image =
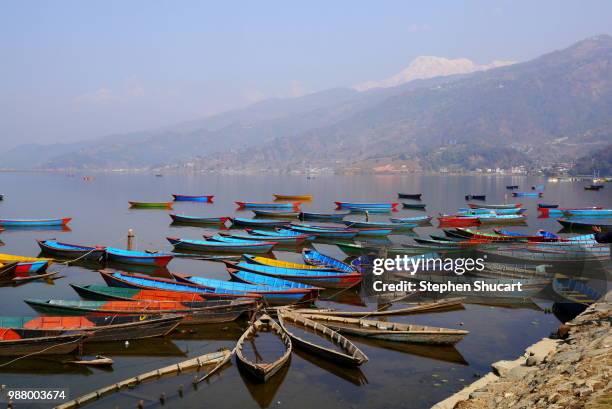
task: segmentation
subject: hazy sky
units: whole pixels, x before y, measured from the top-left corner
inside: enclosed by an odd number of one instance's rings
[[[595,34],[610,33],[612,26],[612,1],[468,1],[463,4],[457,1],[375,1],[210,1],[60,1],[2,0],[0,6],[0,149],[31,142],[51,143],[84,139],[114,133],[153,128],[200,117],[237,107],[265,98],[290,96],[387,77],[401,70],[417,55],[431,55],[453,58],[464,57],[485,64],[495,59],[523,61]]]

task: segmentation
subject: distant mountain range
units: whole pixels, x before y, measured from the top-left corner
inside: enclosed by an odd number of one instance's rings
[[[449,167],[468,169],[522,165],[538,165],[570,160],[594,152],[609,152],[608,145],[612,144],[612,37],[604,35],[583,40],[566,49],[549,53],[531,61],[487,69],[462,60],[418,59],[406,70],[391,79],[363,84],[357,89],[333,89],[296,98],[266,100],[243,109],[156,130],[106,137],[79,143],[46,146],[32,145],[21,146],[1,155],[0,168],[22,167],[24,163],[37,168],[68,169],[100,169],[169,167],[216,171],[277,171],[302,170],[314,167],[368,172],[374,170],[436,170]],[[429,79],[425,68],[428,64],[441,69],[430,69],[433,76]]]

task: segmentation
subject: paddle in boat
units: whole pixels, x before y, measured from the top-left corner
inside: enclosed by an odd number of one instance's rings
[[[199,252],[212,252],[235,253],[242,253],[246,252],[257,253],[269,253],[278,242],[258,242],[246,240],[238,240],[231,242],[223,241],[201,240],[194,240],[181,238],[169,237],[166,239],[173,245],[175,249],[181,249]]]
[[[275,200],[287,200],[308,201],[312,201],[313,197],[313,195],[309,194],[300,195],[300,194],[295,195],[279,194],[272,194],[275,198]]]
[[[204,225],[225,225],[227,221],[231,221],[231,217],[205,217],[193,216],[174,214],[169,214],[174,223],[180,224],[181,223],[187,224]]]
[[[235,262],[225,261],[227,268],[231,268],[263,275],[280,278],[284,280],[295,281],[323,288],[348,288],[356,286],[360,284],[363,278],[361,274],[357,273],[348,273],[333,269],[306,269],[286,268],[257,264],[253,264],[246,262]]]
[[[7,228],[27,227],[48,226],[66,226],[73,218],[57,218],[55,219],[0,219],[0,226]]]
[[[300,205],[301,203],[297,201],[289,203],[279,202],[249,202],[235,201],[239,209],[283,209],[288,210],[299,211]]]
[[[63,355],[73,353],[81,344],[86,334],[81,332],[73,333],[67,333],[63,331],[46,330],[46,331],[23,329],[0,328],[0,356],[46,355]]]
[[[128,340],[165,336],[175,329],[183,318],[183,315],[131,315],[121,316],[109,314],[108,315],[72,316],[9,317],[0,317],[0,328],[37,330],[43,332],[48,330],[67,331],[76,331],[83,332],[87,335],[84,341],[89,342],[123,341]]]
[[[43,253],[66,259],[77,260],[91,260],[96,261],[101,259],[105,254],[106,247],[102,246],[85,246],[60,242],[53,240],[37,240],[38,245]]]
[[[115,261],[120,263],[142,265],[167,266],[174,256],[166,253],[152,253],[140,251],[127,250],[111,247],[105,248],[106,258],[111,261]]]
[[[319,293],[319,288],[299,288],[273,287],[269,285],[250,284],[246,283],[213,279],[185,274],[175,273],[171,273],[174,278],[178,281],[188,283],[218,291],[226,291],[232,293],[255,294],[261,295],[264,301],[269,304],[281,305],[299,303],[314,301],[317,297]]]
[[[294,346],[305,350],[327,360],[341,365],[350,366],[358,366],[368,361],[367,356],[356,346],[349,340],[337,332],[320,323],[311,320],[302,315],[294,313],[286,309],[280,309],[277,314],[278,322],[281,327],[289,336]],[[326,345],[322,345],[312,340],[312,334],[316,335],[324,341]],[[310,334],[308,338],[303,337],[306,334]]]
[[[174,201],[182,201],[201,202],[205,202],[212,203],[214,198],[214,195],[189,195],[173,194],[172,196],[174,197]]]
[[[140,209],[172,209],[173,203],[174,202],[150,202],[132,201],[127,202],[129,203],[131,208]]]
[[[264,314],[247,328],[238,341],[235,348],[238,366],[242,369],[249,375],[259,382],[265,383],[271,378],[285,365],[289,362],[292,350],[292,343],[288,334],[269,316]],[[278,354],[264,361],[257,349],[257,339],[261,333],[270,333],[276,336],[280,341]],[[269,346],[266,346],[265,351],[269,353]],[[252,349],[246,346],[247,344],[252,346]]]
[[[313,321],[329,327],[334,330],[344,334],[390,341],[435,345],[453,345],[462,340],[469,332],[464,330],[460,330],[437,327],[364,319],[333,316],[329,315],[303,314],[303,316]]]

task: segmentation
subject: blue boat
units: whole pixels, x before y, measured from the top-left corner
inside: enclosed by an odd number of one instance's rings
[[[355,272],[355,269],[349,265],[341,261],[331,257],[323,254],[313,249],[305,249],[302,251],[302,255],[304,262],[310,265],[337,269],[349,273]]]
[[[173,259],[173,255],[165,253],[152,253],[119,249],[120,248],[107,247],[105,250],[107,259],[113,261],[129,264],[146,265],[165,266]]]
[[[105,253],[105,247],[99,246],[84,246],[65,243],[52,240],[36,240],[43,253],[52,255],[58,257],[76,260],[74,259],[85,260],[92,260],[96,261],[101,259]]]
[[[349,213],[354,214],[388,214],[392,212],[392,208],[364,208],[354,207],[349,209]]]
[[[250,272],[229,268],[228,271],[233,280],[249,284],[270,286],[273,287],[280,287],[298,289],[305,289],[318,290],[320,287],[314,287],[310,285],[269,276],[262,275]]]
[[[387,236],[393,233],[393,229],[381,228],[373,227],[369,227],[367,228],[358,228],[358,236],[377,237]]]
[[[558,208],[559,205],[557,204],[553,204],[539,203],[538,206],[538,208],[543,209],[541,208],[546,208],[551,209]]]
[[[460,208],[457,213],[463,215],[472,215],[489,214],[506,215],[510,215],[521,214],[527,210],[519,207],[520,208],[500,209],[474,208]]]
[[[405,223],[383,222],[357,221],[351,220],[346,220],[342,222],[348,227],[355,228],[382,228],[395,230],[404,229],[410,229],[414,228],[419,225],[415,223]]]
[[[566,312],[575,316],[581,313],[590,305],[597,301],[602,295],[590,287],[583,281],[570,278],[558,277],[553,280],[552,285],[553,290],[560,299],[563,308]]]
[[[174,214],[170,214],[170,216],[175,223],[197,224],[216,225],[223,225],[232,218],[228,217],[204,217],[184,215]]]
[[[362,275],[358,273],[349,273],[333,269],[319,269],[313,270],[276,267],[258,264],[253,264],[246,262],[234,262],[224,261],[227,267],[240,270],[268,276],[280,278],[285,280],[296,281],[324,288],[349,288],[358,285],[362,279]]]
[[[543,193],[541,192],[514,192],[511,194],[515,197],[533,197],[537,198],[538,197],[542,197]]]
[[[219,293],[226,292],[230,294],[248,294],[253,293],[261,295],[266,302],[272,304],[287,304],[314,300],[319,293],[319,289],[311,287],[301,288],[293,288],[256,284],[251,284],[240,282],[219,280],[190,275],[175,273],[171,273],[174,278],[178,281],[196,285],[213,290]]]
[[[612,209],[571,209],[563,211],[564,216],[568,217],[579,218],[612,218]]]
[[[268,237],[280,237],[291,236],[298,237],[307,236],[309,240],[314,240],[315,236],[302,233],[285,228],[277,228],[273,231],[253,229],[244,229],[248,232],[252,234],[257,236]]]
[[[236,201],[235,203],[238,205],[239,209],[272,209],[295,210],[299,210],[300,202],[289,202],[291,203],[283,202],[246,202]]]
[[[25,227],[48,226],[66,226],[71,220],[71,218],[57,218],[55,219],[0,219],[0,226],[5,227]]]
[[[344,213],[320,213],[306,212],[302,212],[298,215],[300,220],[309,221],[341,221],[345,217],[350,214],[350,212]]]
[[[289,235],[285,235],[277,234],[269,236],[267,235],[259,235],[246,232],[242,233],[219,233],[218,236],[239,239],[245,241],[260,241],[275,242],[279,244],[290,245],[297,245],[301,244],[310,239],[311,236],[305,234]]]
[[[294,225],[290,225],[289,228],[297,232],[315,235],[315,236],[323,238],[339,238],[350,239],[355,237],[360,231],[356,229],[342,228],[325,228],[312,226]]]
[[[166,239],[177,249],[183,249],[192,251],[207,252],[219,252],[242,253],[248,252],[257,253],[269,253],[276,244],[276,242],[255,242],[243,240],[231,242],[226,242],[206,240],[197,240],[169,237]]]
[[[173,194],[172,196],[174,197],[174,201],[181,201],[202,202],[207,202],[212,203],[213,201],[214,195],[187,195]]]
[[[399,223],[401,224],[406,223],[410,224],[413,223],[419,225],[425,225],[430,223],[432,218],[431,216],[417,216],[413,217],[394,218],[390,218],[391,223]]]
[[[232,224],[236,226],[257,227],[278,227],[290,225],[291,221],[274,219],[265,219],[243,218],[232,218]]]
[[[379,203],[373,202],[375,203],[351,202],[346,202],[336,201],[335,203],[338,209],[388,209],[392,210],[396,208],[400,203]]]

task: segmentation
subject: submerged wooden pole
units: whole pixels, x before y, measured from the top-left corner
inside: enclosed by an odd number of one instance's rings
[[[130,228],[127,233],[127,250],[133,250],[134,245],[133,244],[135,236],[134,230]]]

